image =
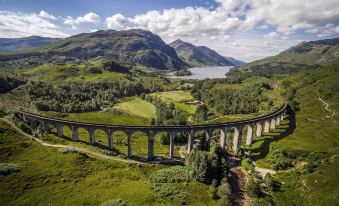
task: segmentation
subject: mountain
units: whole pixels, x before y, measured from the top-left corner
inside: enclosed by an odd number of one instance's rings
[[[246,73],[249,75],[268,75],[280,73],[288,73],[303,70],[315,68],[319,68],[328,66],[333,65],[339,65],[339,38],[332,39],[327,39],[307,42],[303,42],[282,52],[278,55],[269,57],[249,63],[241,67],[239,71]],[[232,74],[231,71],[228,76]]]
[[[228,57],[224,56],[225,59],[230,62],[235,66],[239,66],[244,65],[247,63],[245,62],[240,60],[234,59],[236,58]]]
[[[207,47],[203,46],[196,46],[187,42],[183,41],[179,39],[169,44],[170,46],[174,48],[180,58],[184,60],[188,65],[193,66],[198,66],[196,67],[203,66],[235,66],[232,63],[223,57],[215,51]]]
[[[61,39],[56,38],[52,38],[36,36],[29,36],[31,37],[15,38],[0,38],[0,52],[3,51],[14,51],[28,49],[30,48],[37,47],[55,42]]]
[[[176,70],[189,67],[188,65],[179,58],[173,48],[164,43],[160,37],[148,31],[137,29],[123,31],[103,30],[91,33],[85,33],[72,36],[61,40],[57,42],[40,47],[28,50],[0,55],[0,68],[10,68],[14,65],[17,67],[23,67],[39,65],[46,63],[58,64],[83,62],[102,58],[109,59],[128,66],[135,66],[141,68],[151,68],[165,70],[165,69]]]

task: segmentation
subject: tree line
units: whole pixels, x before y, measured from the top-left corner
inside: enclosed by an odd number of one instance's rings
[[[267,98],[263,94],[264,89],[271,89],[269,84],[263,82],[244,85],[230,85],[223,83],[219,80],[210,80],[208,79],[197,82],[194,86],[191,92],[193,97],[203,102],[213,108],[218,112],[224,114],[235,114],[240,113],[245,114],[250,113],[259,112],[261,103],[267,101],[271,106],[274,103]]]
[[[100,107],[106,102],[115,103],[117,98],[128,96],[138,95],[142,93],[149,92],[149,90],[145,89],[140,82],[113,80],[109,81],[96,83],[65,83],[58,85],[53,85],[41,82],[30,82],[23,87],[23,89],[27,94],[30,101],[35,105],[38,110],[45,111],[68,112],[84,112],[100,110]]]

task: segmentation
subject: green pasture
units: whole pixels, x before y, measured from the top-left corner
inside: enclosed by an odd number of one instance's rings
[[[160,98],[163,102],[168,103],[173,103],[176,107],[176,108],[187,112],[191,114],[192,114],[195,112],[197,105],[191,104],[186,104],[185,101],[187,101],[194,100],[189,91],[165,91],[167,92],[152,93],[151,96]]]
[[[115,105],[114,106],[115,109],[120,110],[133,115],[143,117],[148,119],[153,118],[155,118],[156,113],[156,109],[154,105],[148,102],[137,97],[131,97],[127,98],[124,98],[120,100],[120,102]]]

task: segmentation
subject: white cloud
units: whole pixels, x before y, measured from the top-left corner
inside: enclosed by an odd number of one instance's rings
[[[202,45],[207,46],[213,49],[222,55],[232,57],[248,62],[270,56],[274,55],[295,45],[300,41],[297,40],[265,39],[261,36],[248,33],[240,33],[240,32],[225,41],[221,41],[217,39],[212,41],[210,37],[204,37],[200,36],[199,38],[185,37],[181,40],[196,44],[197,45]],[[192,41],[192,39],[196,39],[196,42]]]
[[[125,25],[127,21],[126,17],[125,17],[121,14],[119,13],[107,18],[106,19],[107,28],[118,30],[122,30],[126,28]]]
[[[262,25],[258,28],[265,30],[263,29],[267,29],[270,28],[266,25]]]
[[[300,1],[292,0],[215,0],[216,4],[215,8],[195,7],[189,7],[177,9],[167,9],[160,11],[155,10],[151,11],[131,17],[125,16],[121,14],[116,14],[109,17],[105,21],[107,28],[118,30],[137,28],[148,30],[159,35],[167,42],[176,38],[187,39],[198,39],[203,40],[201,45],[205,45],[217,50],[222,53],[230,55],[233,51],[235,58],[239,55],[247,56],[242,59],[249,61],[264,57],[268,55],[273,55],[293,45],[297,41],[290,37],[294,33],[304,32],[313,33],[319,37],[329,36],[339,31],[339,28],[333,25],[339,18],[339,1],[333,0],[323,0],[319,1],[309,0]],[[246,44],[237,41],[232,43],[239,33],[246,33],[256,34],[256,37],[250,36],[245,40]],[[272,32],[263,36],[258,30],[269,29],[273,30]],[[250,47],[251,43],[257,47]],[[223,36],[228,37],[232,38],[223,38]]]
[[[323,26],[319,26],[311,29],[309,29],[304,32],[308,33],[317,34],[317,36],[321,38],[330,36],[331,35],[337,32],[337,27],[339,26],[336,26],[333,24],[330,23]]]
[[[288,35],[292,34],[299,30],[310,30],[320,26],[323,26],[339,18],[339,1],[329,0],[316,1],[312,0],[297,1],[293,0],[264,0],[260,1],[252,0],[215,0],[217,4],[216,8],[212,9],[201,7],[189,7],[178,9],[168,9],[161,11],[152,11],[132,17],[127,17],[120,14],[116,14],[106,19],[106,23],[107,27],[119,30],[134,28],[140,28],[149,30],[163,36],[184,36],[200,34],[207,35],[218,35],[232,32],[233,31],[249,31],[257,27],[263,29],[270,27],[276,28],[276,31]]]
[[[80,16],[76,18],[70,17],[72,16],[67,16],[65,20],[64,18],[64,24],[70,25],[73,27],[71,28],[75,30],[77,29],[75,25],[77,25],[83,23],[94,23],[96,24],[101,22],[100,16],[92,12],[90,12],[84,15],[85,16]]]
[[[54,16],[49,14],[45,11],[43,10],[41,10],[39,14],[39,16],[44,18],[53,20],[57,20],[57,17]]]
[[[277,39],[281,36],[276,32],[271,32],[269,33],[265,35],[264,34],[264,38],[269,39]]]
[[[95,32],[99,30],[96,29],[90,29],[90,32]]]
[[[60,27],[54,24],[49,21],[44,17],[42,17],[38,14],[34,13],[25,13],[5,11],[0,11],[0,38],[11,38],[24,37],[28,36],[35,35],[50,37],[64,37],[69,36],[64,33]]]
[[[337,34],[338,32],[339,34],[339,26],[337,26],[335,30]]]

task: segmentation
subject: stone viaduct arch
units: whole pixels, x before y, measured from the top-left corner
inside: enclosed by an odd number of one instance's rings
[[[107,135],[108,147],[109,151],[113,149],[113,142],[112,144],[113,133],[117,131],[121,131],[127,134],[128,150],[128,157],[132,157],[132,142],[131,142],[133,133],[140,131],[144,133],[148,136],[148,159],[151,160],[154,158],[154,139],[156,134],[160,132],[167,132],[170,136],[170,143],[169,152],[171,160],[174,154],[174,139],[177,132],[184,132],[188,134],[187,153],[192,153],[194,133],[198,131],[205,131],[207,140],[212,139],[213,131],[220,130],[220,137],[219,144],[224,150],[226,146],[226,132],[229,130],[234,130],[233,134],[232,147],[234,151],[239,151],[241,144],[241,140],[243,128],[247,127],[246,142],[247,145],[251,145],[253,140],[254,130],[256,127],[256,136],[261,136],[263,132],[268,133],[271,129],[275,129],[276,125],[279,125],[281,120],[285,117],[287,105],[284,103],[278,110],[267,115],[251,119],[232,122],[212,124],[179,126],[126,126],[120,125],[98,124],[71,121],[54,118],[51,118],[27,112],[22,110],[15,112],[15,115],[20,119],[28,123],[34,128],[38,126],[43,130],[50,133],[49,125],[54,125],[57,130],[57,136],[62,137],[63,135],[63,127],[66,126],[70,128],[72,132],[72,137],[73,141],[79,141],[78,134],[78,129],[81,128],[85,129],[89,134],[90,140],[90,144],[95,144],[95,130],[103,130]]]

